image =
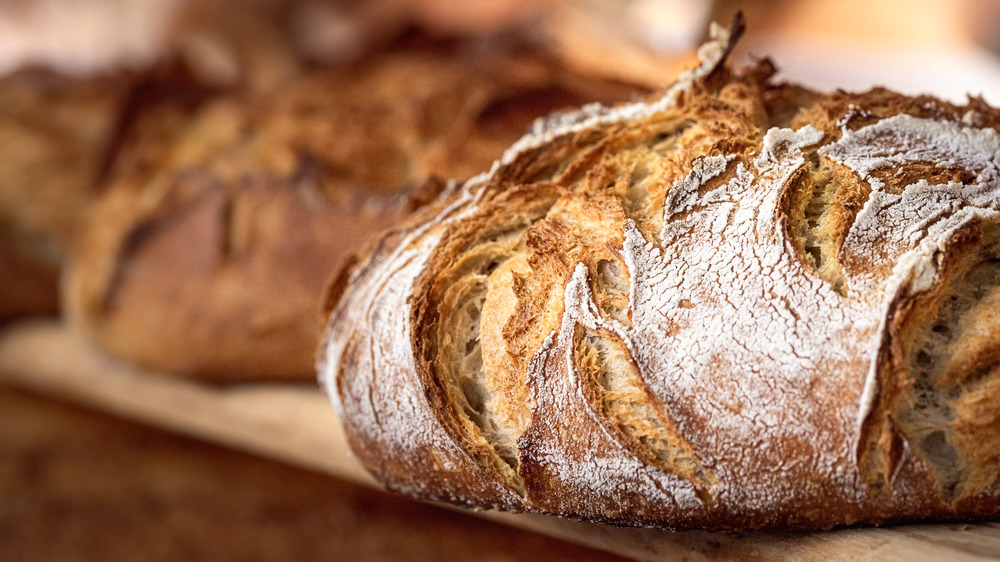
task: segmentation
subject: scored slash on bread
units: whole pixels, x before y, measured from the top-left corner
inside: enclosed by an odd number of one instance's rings
[[[552,116],[508,150],[489,172],[470,180],[392,231],[332,281],[329,297],[330,319],[317,366],[357,458],[388,488],[417,497],[483,508],[541,512],[600,522],[703,529],[826,528],[843,524],[992,516],[999,512],[1000,370],[1000,113],[974,98],[963,108],[929,97],[908,97],[885,90],[827,95],[769,81],[774,70],[767,60],[735,73],[723,64],[742,23],[737,19],[730,33],[715,27],[714,40],[702,49],[703,62],[658,99],[612,108],[586,106],[577,113]]]

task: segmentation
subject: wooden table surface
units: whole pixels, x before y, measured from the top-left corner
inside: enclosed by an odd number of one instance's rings
[[[318,472],[330,473],[342,480],[371,487],[371,479],[348,453],[336,416],[326,400],[314,386],[258,385],[215,387],[144,372],[105,357],[90,348],[78,336],[56,322],[36,322],[10,328],[0,335],[0,382],[83,403],[114,414]],[[680,533],[649,529],[633,529],[581,523],[543,515],[489,513],[455,515],[471,527],[482,524],[474,515],[507,525],[517,527],[639,560],[767,559],[772,560],[991,560],[1000,559],[1000,525],[993,522],[844,529],[812,533],[753,533],[740,535],[694,531]],[[518,560],[513,543],[500,560]],[[583,561],[585,553],[572,556]],[[4,519],[0,510],[0,534]]]
[[[177,561],[226,560],[255,561],[371,560],[429,562],[476,560],[594,562],[608,558],[603,552],[391,495],[323,474],[152,427],[0,383],[0,559],[20,562],[85,560],[96,561]]]

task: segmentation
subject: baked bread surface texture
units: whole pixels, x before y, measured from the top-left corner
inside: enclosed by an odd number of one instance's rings
[[[614,108],[587,106],[577,113],[552,116],[514,146],[493,167],[390,232],[332,282],[329,296],[330,320],[317,366],[357,457],[387,488],[418,497],[485,508],[541,512],[616,524],[712,529],[823,528],[846,524],[996,516],[1000,442],[1000,277],[1000,113],[974,98],[963,108],[929,97],[908,97],[885,90],[824,95],[769,80],[774,70],[766,60],[736,73],[722,65],[732,41],[721,32],[703,51],[704,62],[658,99]]]

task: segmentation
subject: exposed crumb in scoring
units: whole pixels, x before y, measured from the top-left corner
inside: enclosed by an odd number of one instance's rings
[[[347,297],[354,306],[335,309],[328,326],[327,344],[317,366],[322,385],[328,390],[343,420],[368,447],[394,452],[403,466],[382,467],[378,476],[400,492],[452,502],[512,508],[520,501],[499,482],[481,483],[468,488],[462,473],[477,470],[474,461],[446,432],[422,391],[411,346],[413,329],[409,304],[415,283],[441,236],[433,227],[459,220],[473,212],[480,191],[464,190],[431,221],[406,233],[391,251],[387,261],[362,263],[353,273]],[[413,479],[407,474],[401,478],[398,472],[410,473],[422,470],[439,476],[428,479]],[[351,377],[342,377],[345,363],[351,365]],[[357,455],[362,445],[355,440],[351,445]],[[342,330],[364,325],[365,331]]]
[[[472,205],[480,193],[473,191],[463,191],[452,197],[453,201],[442,210],[435,220],[409,233],[395,247],[388,260],[392,266],[388,268],[375,268],[371,256],[352,273],[350,282],[353,287],[358,287],[361,294],[356,296],[363,305],[361,313],[363,317],[353,319],[370,325],[376,311],[374,302],[382,288],[388,284],[390,277],[403,293],[410,290],[418,272],[429,256],[431,250],[439,239],[439,235],[427,235],[434,225],[472,212]],[[326,331],[325,341],[329,342],[318,358],[317,369],[320,384],[327,390],[339,415],[343,416],[344,410],[337,387],[337,375],[340,371],[344,352],[350,341],[335,336],[334,319],[330,319]],[[390,338],[397,343],[399,356],[404,357],[411,356],[406,341]],[[398,318],[403,324],[404,333],[409,333],[409,317]],[[416,250],[407,246],[419,241],[424,242]],[[399,271],[408,266],[414,271],[403,273]],[[353,315],[359,315],[358,311],[352,310]],[[361,283],[363,276],[366,282]]]
[[[873,293],[882,295],[879,334],[887,329],[887,310],[903,284],[911,283],[913,291],[929,286],[938,276],[932,260],[935,253],[943,250],[953,233],[981,210],[1000,208],[997,189],[1000,184],[1000,137],[994,129],[978,129],[956,122],[926,119],[900,114],[854,131],[845,130],[841,139],[821,149],[821,153],[848,167],[871,185],[873,192],[858,215],[845,240],[842,252],[845,270],[857,298]],[[943,185],[931,185],[923,181],[904,187],[901,193],[886,193],[884,181],[872,176],[873,172],[888,168],[901,168],[926,161],[942,168],[960,168],[975,173],[975,184],[950,183]],[[871,359],[858,416],[858,430],[874,407],[878,389],[877,349],[881,344],[881,338],[871,341]]]

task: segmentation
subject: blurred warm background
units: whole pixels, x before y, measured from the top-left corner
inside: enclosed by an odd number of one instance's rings
[[[101,352],[157,376],[176,376],[200,384],[313,384],[311,351],[321,321],[322,287],[349,254],[459,181],[483,170],[538,117],[596,100],[606,104],[637,99],[670,84],[680,70],[690,65],[711,21],[726,23],[740,10],[748,25],[734,58],[772,57],[780,77],[820,89],[862,90],[876,85],[963,101],[967,93],[1000,104],[1000,2],[991,0],[770,0],[508,0],[482,3],[438,0],[8,0],[0,2],[0,329],[15,330],[26,322],[61,322]],[[0,558],[14,560],[535,560],[598,560],[610,555],[443,509],[411,502],[322,475],[127,421],[40,393],[0,383]]]

